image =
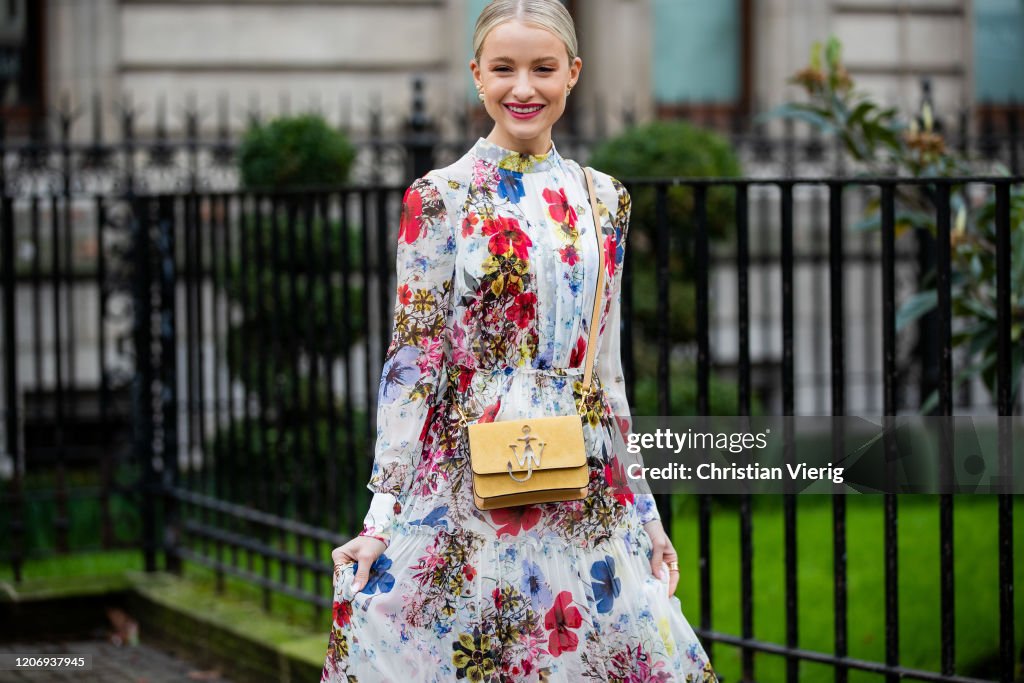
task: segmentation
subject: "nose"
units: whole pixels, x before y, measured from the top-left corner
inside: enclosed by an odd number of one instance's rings
[[[520,72],[516,79],[512,92],[514,97],[523,101],[529,101],[532,97],[534,93],[534,87],[531,80],[529,72]]]

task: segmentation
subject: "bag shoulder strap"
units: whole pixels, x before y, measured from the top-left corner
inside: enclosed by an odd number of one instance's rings
[[[601,236],[601,227],[591,167],[584,168],[591,208],[599,257],[599,265],[597,282],[595,290],[593,310],[590,320],[590,327],[585,360],[584,377],[582,383],[582,390],[585,398],[590,388],[599,327],[600,304],[604,287],[605,263],[605,256]]]

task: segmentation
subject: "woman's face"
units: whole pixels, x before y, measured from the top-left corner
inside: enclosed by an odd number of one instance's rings
[[[512,19],[497,26],[486,35],[482,48],[480,61],[473,60],[469,63],[478,88],[482,86],[485,97],[483,104],[496,125],[487,139],[501,146],[524,153],[543,154],[549,151],[552,127],[564,111],[568,86],[576,84],[583,62],[579,57],[569,62],[565,44],[553,32]]]

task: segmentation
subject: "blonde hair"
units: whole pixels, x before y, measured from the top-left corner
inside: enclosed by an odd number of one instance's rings
[[[570,64],[577,57],[578,46],[573,19],[560,0],[492,0],[482,11],[477,20],[473,40],[473,48],[476,61],[480,61],[484,39],[497,26],[508,21],[515,20],[535,25],[553,33],[561,39],[566,48]]]

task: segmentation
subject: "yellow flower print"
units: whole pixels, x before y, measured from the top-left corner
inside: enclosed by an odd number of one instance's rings
[[[498,166],[503,169],[520,173],[528,171],[533,164],[543,161],[548,155],[526,155],[517,153],[508,155],[501,159]]]
[[[457,669],[457,678],[465,678],[470,681],[477,682],[490,681],[497,671],[496,662],[497,651],[491,647],[491,636],[481,634],[479,627],[475,627],[473,633],[463,633],[459,635],[458,642],[453,643],[453,649],[452,662]]]
[[[420,289],[416,291],[413,300],[413,305],[416,312],[424,313],[436,307],[436,299],[430,290]]]
[[[659,633],[668,655],[673,656],[675,652],[674,640],[672,639],[671,635],[669,619],[666,617],[662,617],[658,622]]]

